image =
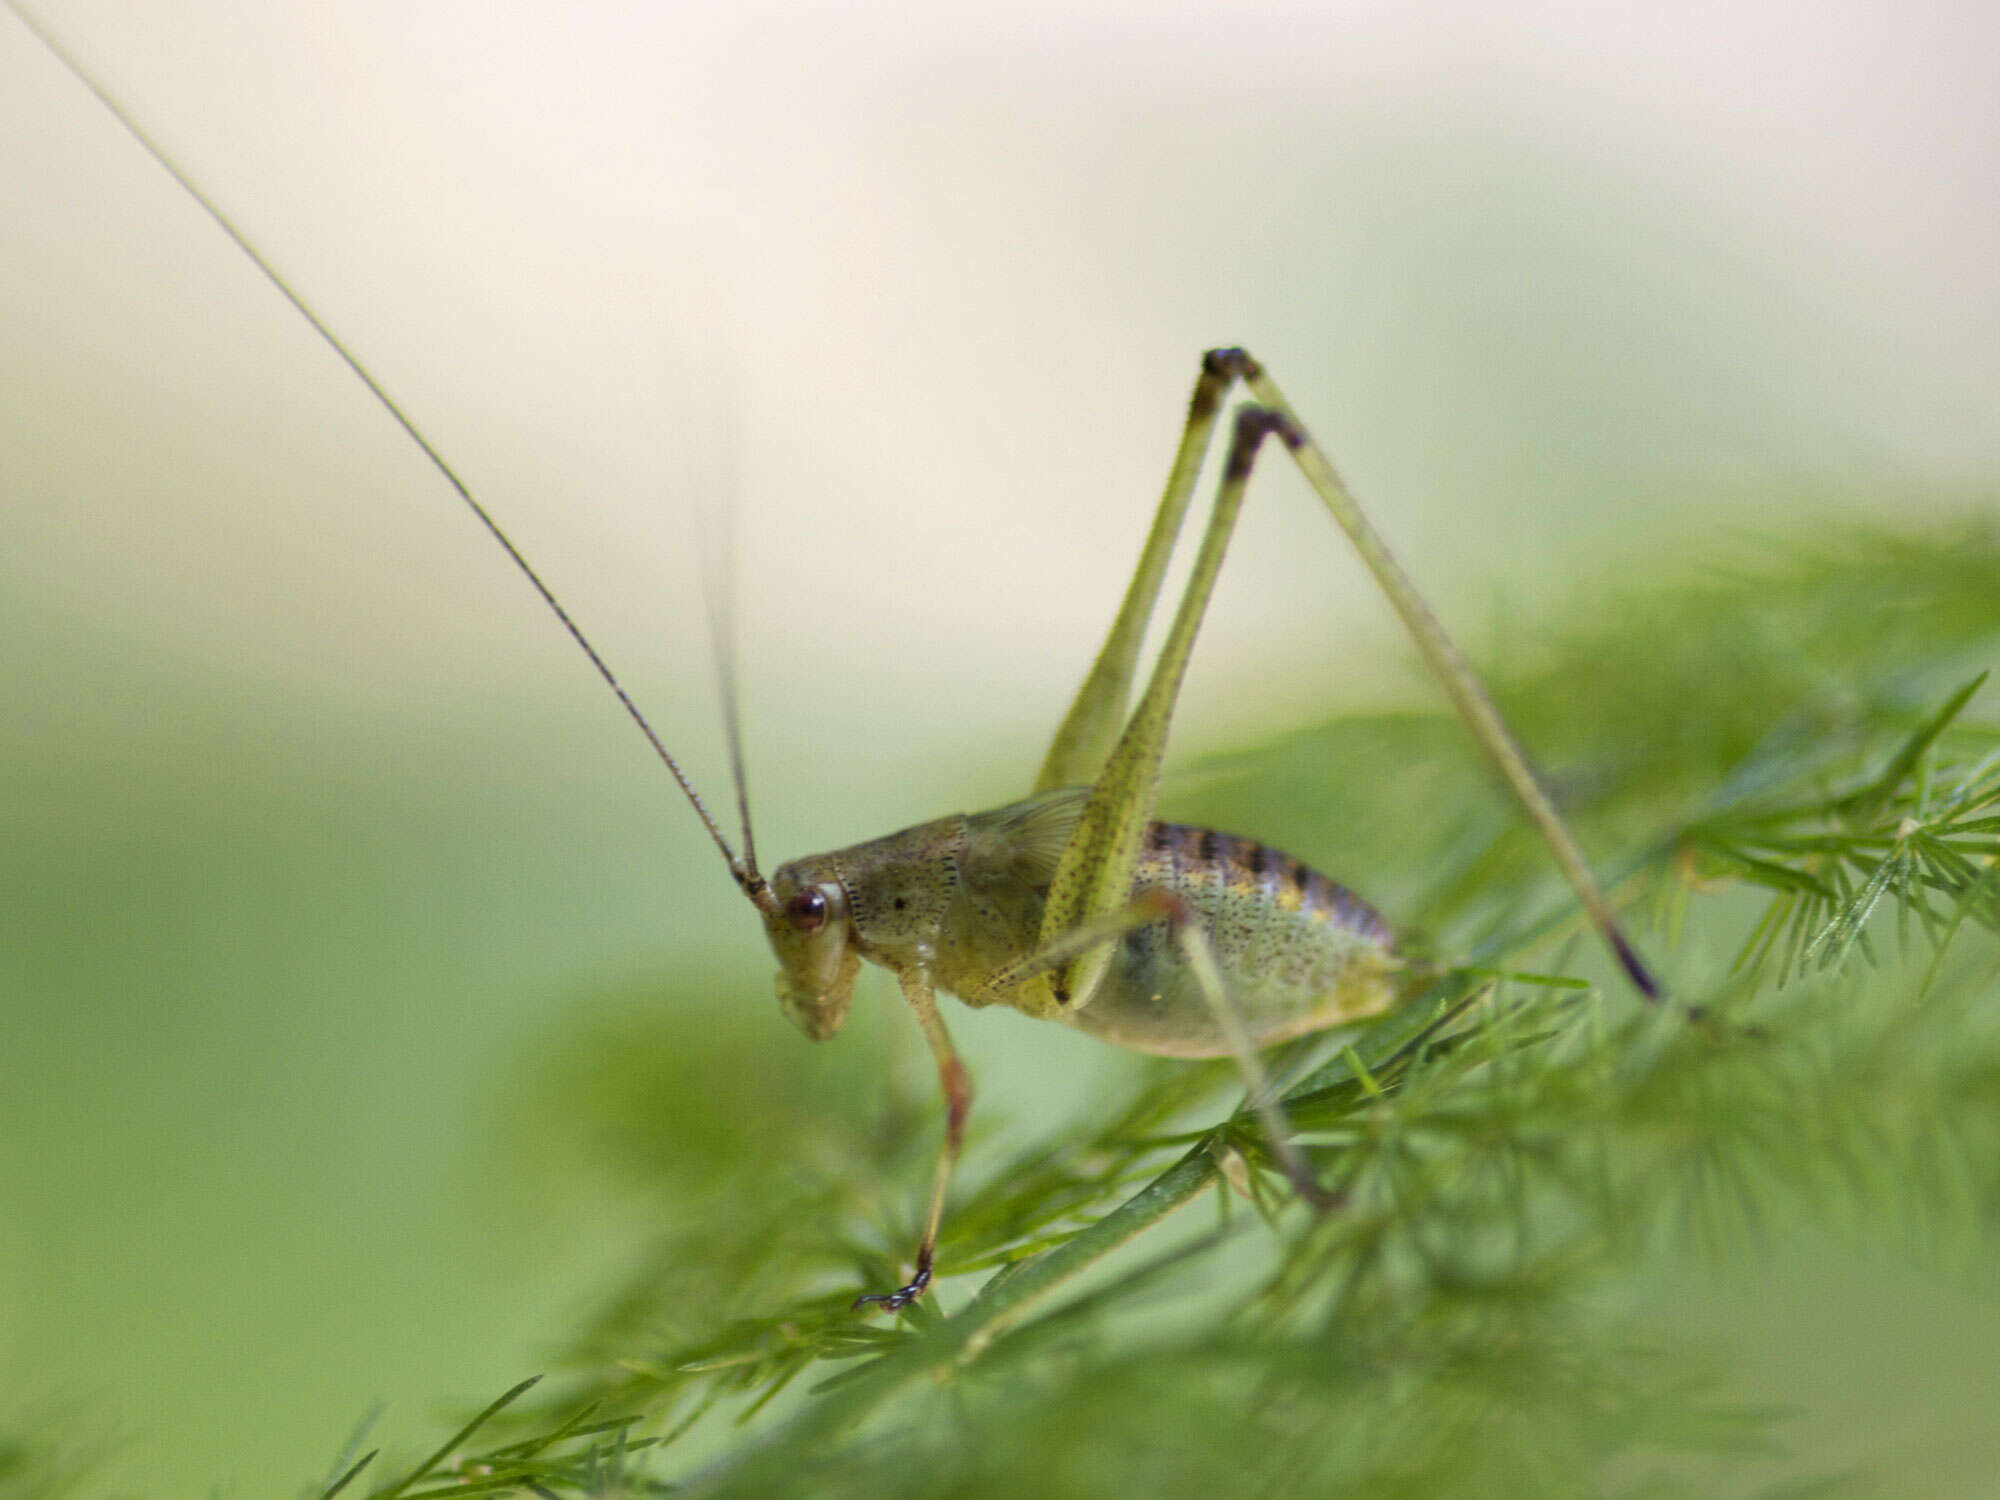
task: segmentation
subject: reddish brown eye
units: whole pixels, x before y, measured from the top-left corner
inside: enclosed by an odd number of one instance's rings
[[[826,900],[818,890],[808,888],[797,893],[788,900],[786,907],[787,915],[793,926],[803,933],[809,934],[817,931],[824,923],[826,915]]]

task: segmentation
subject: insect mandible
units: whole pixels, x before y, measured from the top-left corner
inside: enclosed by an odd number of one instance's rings
[[[741,852],[731,845],[691,782],[582,630],[437,449],[255,246],[15,0],[4,3],[117,118],[282,293],[406,431],[542,597],[670,770],[760,917],[779,964],[776,993],[784,1015],[815,1041],[833,1037],[845,1019],[863,959],[893,972],[935,1060],[945,1104],[944,1135],[909,1280],[855,1302],[900,1311],[928,1289],[951,1173],[961,1148],[973,1090],[936,1002],[942,991],[978,1008],[998,1003],[1142,1052],[1190,1058],[1234,1058],[1276,1159],[1307,1200],[1325,1202],[1265,1083],[1258,1049],[1385,1009],[1403,965],[1386,922],[1361,899],[1291,857],[1244,837],[1153,820],[1163,754],[1182,679],[1259,453],[1271,441],[1284,448],[1359,553],[1442,688],[1544,839],[1590,920],[1641,994],[1657,998],[1659,987],[1623,935],[1579,848],[1478,679],[1268,373],[1242,348],[1217,348],[1202,356],[1178,449],[1139,561],[1105,641],[1054,737],[1026,799],[985,813],[949,815],[872,841],[792,861],[764,876],[752,838],[733,704],[726,715],[742,830]],[[1230,418],[1222,475],[1190,574],[1145,687],[1132,702],[1141,647],[1208,450],[1238,387],[1250,397]]]

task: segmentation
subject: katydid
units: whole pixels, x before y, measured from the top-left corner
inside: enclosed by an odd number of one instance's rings
[[[1583,855],[1472,671],[1268,374],[1245,350],[1216,348],[1202,358],[1178,450],[1137,566],[1103,646],[1057,731],[1026,799],[985,813],[950,816],[761,873],[754,850],[733,703],[726,695],[726,726],[743,832],[738,854],[675,759],[578,625],[451,467],[365,367],[227,217],[15,1],[4,0],[293,305],[419,447],[537,591],[666,764],[761,918],[780,966],[776,990],[783,1014],[815,1041],[832,1037],[846,1018],[862,959],[891,970],[914,1013],[938,1070],[945,1103],[944,1137],[909,1281],[856,1302],[900,1311],[927,1290],[952,1169],[958,1156],[973,1092],[936,1002],[941,990],[976,1008],[999,1003],[1139,1051],[1178,1057],[1234,1057],[1277,1161],[1308,1201],[1325,1202],[1263,1078],[1258,1049],[1385,1009],[1405,968],[1386,922],[1362,900],[1295,859],[1248,839],[1152,819],[1174,703],[1261,446],[1280,442],[1361,555],[1441,686],[1549,846],[1591,922],[1644,996],[1659,990],[1624,936]],[[1241,386],[1250,399],[1235,410],[1220,483],[1191,574],[1148,681],[1128,715],[1140,649],[1205,458],[1232,392]]]
[[[945,1137],[911,1281],[892,1292],[860,1298],[897,1311],[927,1289],[950,1173],[960,1148],[972,1090],[935,1002],[940,988],[976,1007],[999,1003],[1142,1052],[1184,1057],[1233,1056],[1277,1158],[1305,1198],[1324,1203],[1266,1088],[1257,1049],[1381,1011],[1393,999],[1400,964],[1386,922],[1360,899],[1294,859],[1246,838],[1152,820],[1165,741],[1184,671],[1262,442],[1280,439],[1373,572],[1461,714],[1555,854],[1591,920],[1642,994],[1656,998],[1658,986],[1624,937],[1581,852],[1474,674],[1269,376],[1244,349],[1220,348],[1203,355],[1179,449],[1133,578],[1104,645],[1055,736],[1029,799],[991,812],[938,819],[868,843],[787,863],[766,884],[752,859],[731,861],[736,879],[761,912],[779,964],[780,1006],[813,1039],[831,1038],[844,1020],[863,957],[894,972],[935,1058],[946,1103]],[[1191,576],[1143,694],[1126,718],[1139,649],[1224,399],[1239,381],[1254,399],[1237,409],[1220,485]]]

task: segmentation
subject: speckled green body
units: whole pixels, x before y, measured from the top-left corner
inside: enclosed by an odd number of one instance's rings
[[[991,984],[996,972],[1035,952],[1052,874],[1083,802],[1081,789],[1057,792],[982,814],[950,816],[840,851],[791,862],[776,873],[772,885],[782,898],[798,888],[838,886],[845,898],[847,950],[900,973],[915,966],[970,1005],[1002,1004],[1054,1019],[1126,1048],[1179,1058],[1227,1055],[1228,1044],[1164,918],[1116,938],[1102,977],[1089,996],[1052,995],[1045,978],[1006,989]],[[1255,1046],[1267,1045],[1384,1009],[1391,998],[1397,962],[1386,922],[1359,898],[1293,858],[1254,841],[1199,828],[1153,822],[1140,856],[1131,892],[1159,888],[1178,897],[1208,940],[1232,1000]]]

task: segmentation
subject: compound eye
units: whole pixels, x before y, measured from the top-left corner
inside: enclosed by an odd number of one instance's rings
[[[800,932],[808,935],[818,931],[825,924],[827,904],[825,898],[819,890],[807,887],[794,895],[786,902],[786,914],[793,927]]]

